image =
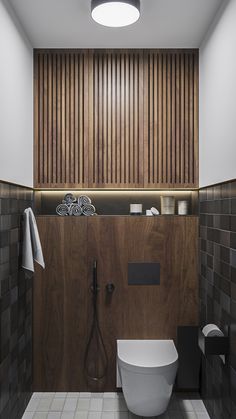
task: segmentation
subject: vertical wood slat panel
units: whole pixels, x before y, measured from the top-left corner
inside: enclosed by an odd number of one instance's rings
[[[66,175],[66,184],[70,184],[69,178],[71,169],[70,150],[71,145],[70,130],[70,104],[69,100],[70,88],[70,79],[69,74],[70,76],[70,71],[69,54],[66,54],[66,60],[65,67],[66,65],[65,73],[66,71],[65,86],[66,97],[65,104],[66,113],[65,117],[66,137],[65,145],[65,149]]]
[[[129,179],[131,184],[133,182],[132,181],[129,176],[129,171],[130,159],[131,161],[132,157],[131,155],[129,161],[129,144],[130,140],[129,131],[129,95],[130,91],[129,80],[129,57],[126,53],[125,56],[125,104],[124,102],[125,110],[125,170],[124,174],[125,182],[126,184],[126,179]]]
[[[60,54],[57,55],[56,80],[56,90],[55,103],[57,108],[56,111],[56,134],[58,146],[57,147],[57,168],[56,181],[60,183],[62,183],[62,162],[61,131],[62,120],[61,105],[62,107],[61,98],[61,58]],[[49,183],[53,182],[52,179],[52,175],[48,180]],[[50,129],[49,131],[49,142],[51,137],[50,134]],[[49,161],[51,160],[49,155]]]
[[[71,73],[70,82],[70,136],[71,140],[70,157],[71,164],[70,165],[71,168],[70,173],[70,177],[69,182],[71,183],[75,182],[75,165],[76,165],[74,157],[75,155],[75,148],[74,127],[74,123],[75,125],[74,116],[75,116],[74,111],[74,91],[75,93],[74,78],[75,74],[74,73],[74,56],[72,53],[70,56],[70,75]]]
[[[143,157],[144,151],[144,115],[143,96],[145,92],[144,91],[144,66],[143,53],[139,55],[138,74],[138,89],[139,93],[138,100],[138,105],[139,113],[138,111],[139,124],[137,124],[138,130],[138,132],[140,137],[139,141],[137,138],[137,144],[138,142],[139,150],[136,146],[137,154],[138,168],[138,172],[137,177],[139,186],[141,183],[143,186],[144,178],[144,155]]]
[[[179,145],[180,137],[180,63],[180,55],[178,54],[179,55],[175,55],[176,62],[175,75],[175,121],[176,125],[175,130],[175,161],[176,177],[175,182],[176,184],[180,184],[180,149]]]
[[[83,68],[81,64],[81,89],[80,93],[81,101],[81,105],[83,102],[83,117],[81,121],[81,134],[80,138],[82,138],[81,144],[81,148],[80,161],[84,161],[83,165],[79,165],[82,169],[81,175],[81,179],[83,179],[83,184],[88,185],[88,154],[89,149],[88,145],[89,139],[89,85],[89,75],[90,69],[88,55],[87,53],[84,53],[83,58]]]
[[[38,56],[34,54],[34,185],[38,185],[39,172],[40,168],[39,163],[39,110],[39,73]]]
[[[54,50],[37,50],[35,54],[34,62],[35,72],[34,90],[35,124],[34,130],[35,140],[35,186],[43,188],[56,187],[88,187],[88,104],[89,100],[88,87],[88,50],[70,50],[66,51]]]
[[[39,134],[38,136],[39,140],[39,175],[41,178],[44,183],[43,163],[44,161],[43,148],[44,150],[44,141],[43,130],[44,118],[43,97],[44,97],[43,86],[43,61],[44,57],[42,55],[42,59],[39,62],[39,126],[38,124]]]
[[[184,169],[185,165],[184,156],[185,147],[184,140],[185,136],[184,125],[184,94],[185,90],[184,63],[184,54],[181,54],[180,72],[181,76],[180,85],[181,83],[180,103],[180,169],[181,173],[180,182],[182,184],[184,184]]]
[[[152,141],[154,142],[153,147],[153,156],[154,176],[155,182],[157,181],[158,173],[158,159],[157,161],[158,151],[159,142],[158,133],[158,118],[157,120],[158,112],[158,65],[157,61],[158,59],[157,55],[154,56],[153,77],[153,87],[154,93],[153,91],[154,99],[153,108],[154,118],[154,122],[153,133],[154,137],[152,138],[156,138],[156,141]]]
[[[92,104],[90,101],[89,119],[96,118],[96,124],[91,124],[92,128],[89,134],[89,187],[143,187],[143,158],[142,154],[143,132],[143,80],[139,80],[144,76],[140,66],[143,66],[141,59],[143,52],[128,51],[124,50],[108,51],[110,50],[98,51],[94,50],[92,54],[92,69],[89,71],[93,73],[92,82],[90,77],[90,87],[93,91],[93,95]]]
[[[79,109],[82,109],[83,105],[80,100],[81,94],[80,96],[75,94],[76,91],[78,91],[78,87],[80,82],[82,81],[79,81],[81,76],[79,68],[78,55],[75,55],[74,72],[74,78],[75,76],[74,82],[74,137],[74,142],[75,164],[75,177],[74,179],[76,184],[78,184],[80,176],[81,176],[80,167],[78,164],[80,147],[79,149],[79,138],[83,137],[82,136],[81,129],[82,122],[81,120],[83,117],[83,112],[79,112]],[[79,117],[78,118],[75,116],[79,115]]]
[[[61,96],[59,100],[60,100],[61,106],[61,136],[59,146],[60,144],[61,152],[61,163],[60,161],[61,169],[61,180],[62,184],[66,183],[65,176],[65,164],[66,166],[65,159],[66,161],[65,152],[65,56],[63,53],[61,56]]]
[[[34,103],[35,109],[35,187],[41,187],[143,187],[198,187],[198,52],[194,50],[99,50],[92,51],[82,50],[36,50],[34,59],[35,73],[34,83],[35,93]]]
[[[192,53],[189,58],[189,116],[189,153],[188,157],[189,165],[189,180],[190,182],[194,182],[194,170],[193,149],[193,60]]]
[[[150,66],[150,77],[149,86],[150,102],[150,106],[149,110],[150,114],[150,118],[153,119],[153,87],[152,89],[153,83],[153,58],[151,55],[149,64]],[[149,149],[150,169],[150,175],[149,179],[154,176],[153,167],[153,126],[150,127],[149,136],[149,145],[150,149]]]
[[[144,68],[144,138],[144,166],[145,170],[144,181],[144,187],[198,187],[198,52],[194,50],[146,50],[144,55],[145,59]]]
[[[194,61],[194,78],[193,82],[194,86],[193,85],[194,90],[193,94],[194,98],[193,97],[194,102],[193,106],[193,121],[194,127],[193,126],[194,143],[193,158],[194,164],[193,162],[194,172],[194,182],[198,187],[199,181],[199,148],[198,144],[199,132],[199,57],[198,53],[193,55]]]
[[[163,153],[163,144],[162,137],[163,127],[162,123],[163,105],[162,99],[163,95],[163,81],[162,83],[163,77],[163,68],[162,64],[163,60],[162,54],[159,54],[159,72],[158,77],[159,75],[158,82],[159,91],[158,106],[158,119],[159,123],[158,130],[159,152],[158,158],[159,170],[159,179],[153,180],[153,183],[158,183],[158,181],[163,184],[163,157],[162,159]],[[148,164],[145,160],[145,164],[148,168]],[[152,183],[150,180],[150,184]],[[144,128],[147,129],[147,127]],[[145,149],[146,151],[146,146]]]
[[[119,54],[116,58],[116,94],[117,92],[116,99],[116,111],[115,115],[116,125],[116,153],[117,151],[115,162],[114,160],[115,170],[115,177],[114,182],[117,183],[118,181],[119,173],[121,166],[121,126],[120,122],[121,114],[121,108],[119,105],[121,99],[121,57]]]
[[[120,110],[121,108],[120,115],[120,122],[121,128],[120,132],[121,138],[121,145],[120,150],[121,148],[120,172],[117,173],[118,176],[117,181],[118,183],[119,181],[123,184],[125,181],[125,150],[124,144],[125,130],[125,122],[124,124],[125,118],[125,109],[124,105],[125,97],[125,74],[124,70],[125,66],[124,57],[124,53],[122,53],[121,56],[121,74],[120,78],[121,90],[121,95]]]
[[[171,146],[171,156],[170,156],[172,172],[172,176],[170,180],[170,182],[176,183],[177,176],[176,175],[177,162],[176,147],[176,136],[175,138],[176,130],[176,78],[176,60],[175,62],[176,57],[175,54],[171,54],[171,68],[172,66],[171,75],[171,105],[170,103],[171,109],[171,119],[170,123],[171,127],[171,137],[172,141]]]
[[[185,84],[184,99],[185,97],[184,104],[184,144],[185,142],[184,165],[185,172],[184,179],[184,183],[188,183],[189,177],[189,140],[190,142],[189,133],[189,58],[187,54],[184,54],[184,70]]]
[[[116,56],[112,56],[114,57],[111,57],[111,108],[112,106],[111,115],[111,134],[112,138],[111,145],[111,183],[115,183],[116,181],[116,177],[117,169],[116,169],[118,157],[117,154],[117,141],[116,130],[117,124],[116,115],[117,93],[116,85],[117,75],[117,63]],[[114,169],[112,172],[112,168],[114,164]]]
[[[111,181],[112,173],[112,141],[113,141],[111,128],[112,118],[112,103],[111,99],[112,83],[112,77],[111,73],[112,67],[111,58],[111,54],[109,54],[108,57],[107,79],[108,86],[107,107],[107,113],[108,117],[107,124],[108,125],[107,130],[107,162],[108,182],[110,184],[112,184],[112,179]]]
[[[48,105],[48,58],[47,54],[45,54],[43,64],[43,107],[44,111],[43,126],[43,137],[44,141],[43,146],[43,160],[47,162],[48,156]],[[48,165],[44,165],[43,168],[43,178],[46,179],[48,178]]]
[[[163,55],[163,70],[162,74],[163,78],[162,77],[163,91],[163,111],[162,115],[163,133],[163,157],[162,155],[163,163],[163,183],[167,185],[167,55],[165,52]]]
[[[49,132],[52,132],[52,58],[50,54],[48,57],[48,107],[48,131],[49,135],[48,142],[48,154],[47,158],[48,162],[48,180],[50,184],[52,181],[52,172],[53,174],[52,165],[52,159],[50,159],[50,156],[52,148],[52,137]]]
[[[168,54],[167,61],[167,182],[168,184],[172,183],[172,179],[174,179],[172,176],[172,145],[171,130],[172,116],[171,112],[172,96],[171,83],[172,79],[171,74],[172,74],[171,59],[171,54]]]

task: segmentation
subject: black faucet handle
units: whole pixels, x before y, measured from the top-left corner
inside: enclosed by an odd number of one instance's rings
[[[108,294],[112,294],[113,293],[115,289],[115,285],[112,283],[107,283],[106,286],[106,290]]]

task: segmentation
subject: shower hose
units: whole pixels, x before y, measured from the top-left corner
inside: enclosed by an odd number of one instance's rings
[[[97,281],[97,262],[96,259],[93,263],[93,281],[91,286],[92,296],[92,306],[93,310],[92,317],[92,323],[88,341],[86,347],[85,352],[84,365],[86,376],[90,379],[94,381],[98,381],[103,379],[106,377],[108,365],[108,358],[104,342],[99,323],[98,315],[97,310],[97,300],[99,289]],[[89,362],[89,358],[90,350],[92,350],[92,342],[96,337],[98,347],[97,348],[97,352],[92,355],[95,357],[97,356],[98,363],[99,361],[99,352],[102,356],[103,364],[101,372],[99,372],[99,368],[97,368],[97,374],[90,373]]]

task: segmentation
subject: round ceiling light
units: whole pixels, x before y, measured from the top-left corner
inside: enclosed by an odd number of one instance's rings
[[[91,11],[93,20],[100,24],[104,26],[113,27],[122,27],[130,25],[134,23],[139,19],[140,15],[140,0],[91,0]]]

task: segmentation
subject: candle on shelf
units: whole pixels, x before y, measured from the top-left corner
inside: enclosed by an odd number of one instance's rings
[[[130,215],[141,215],[142,213],[142,204],[130,204]]]

